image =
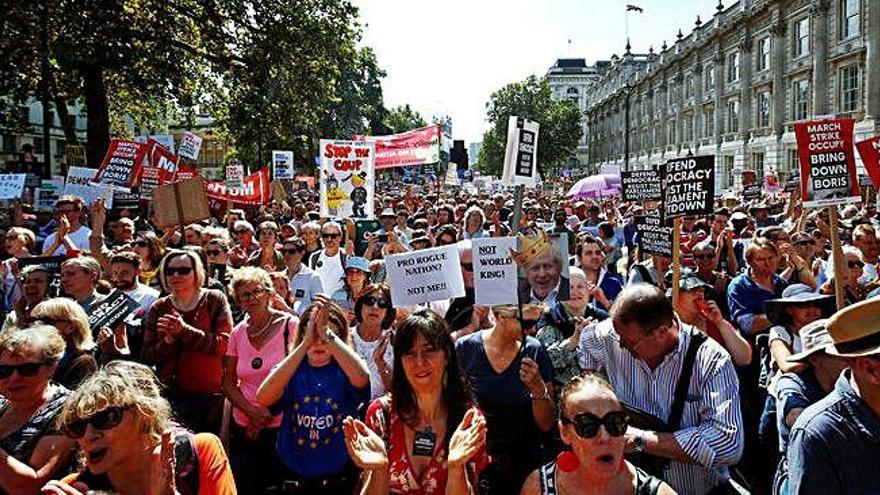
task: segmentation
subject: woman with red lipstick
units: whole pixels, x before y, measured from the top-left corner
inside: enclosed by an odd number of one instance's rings
[[[666,483],[647,474],[624,459],[625,435],[628,425],[628,418],[609,383],[599,375],[592,372],[585,372],[569,381],[560,393],[558,426],[562,440],[572,449],[559,455],[555,461],[545,465],[531,473],[521,490],[521,495],[627,494],[646,495],[667,495],[675,493]]]

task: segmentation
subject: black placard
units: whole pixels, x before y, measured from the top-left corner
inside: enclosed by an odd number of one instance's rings
[[[662,167],[663,185],[663,200],[664,218],[669,219],[685,216],[696,215],[708,215],[713,212],[714,200],[714,156],[701,156],[670,160]]]
[[[673,252],[673,226],[662,220],[659,210],[654,210],[643,216],[639,216],[635,218],[638,235],[638,241],[639,249],[642,254],[667,256],[671,257]]]
[[[56,273],[60,272],[60,264],[68,258],[62,254],[57,256],[35,256],[24,258],[19,258],[17,262],[19,269],[23,269],[28,266],[34,265],[38,265],[42,266],[48,270]]]
[[[533,170],[534,160],[535,132],[522,128],[518,130],[519,134],[519,138],[516,158],[515,175],[526,177],[533,177]]]
[[[660,171],[655,167],[649,170],[622,171],[620,174],[621,178],[622,198],[625,201],[658,201],[662,199]]]
[[[756,199],[760,197],[762,193],[761,186],[757,184],[752,184],[744,186],[743,191],[743,196],[745,200],[751,200]]]
[[[104,299],[91,308],[89,316],[89,324],[91,329],[98,329],[105,327],[113,328],[127,318],[128,316],[139,308],[139,304],[129,296],[118,290],[114,290]]]

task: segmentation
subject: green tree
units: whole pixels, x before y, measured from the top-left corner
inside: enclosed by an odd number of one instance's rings
[[[582,130],[580,122],[580,113],[575,102],[568,99],[553,99],[547,79],[531,76],[523,81],[509,84],[493,93],[487,107],[487,119],[492,127],[484,134],[478,162],[486,174],[498,175],[502,173],[507,137],[508,120],[510,116],[521,116],[540,124],[537,161],[538,169],[543,177],[549,177],[552,170],[574,156]]]
[[[384,122],[387,128],[389,133],[393,134],[405,132],[410,130],[427,126],[427,122],[418,111],[413,110],[408,103],[389,110]]]

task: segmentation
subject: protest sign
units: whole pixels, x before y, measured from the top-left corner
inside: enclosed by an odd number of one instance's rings
[[[714,156],[700,156],[670,160],[662,168],[663,207],[665,218],[674,218],[693,215],[708,215],[713,212],[715,188],[714,165]]]
[[[225,181],[227,188],[244,188],[244,168],[242,165],[235,163],[230,163],[226,165]]]
[[[40,188],[37,188],[34,193],[34,200],[35,206],[39,209],[47,209],[52,210],[56,202],[64,189],[65,181],[64,177],[54,177],[53,179],[43,180],[41,182]]]
[[[274,150],[272,153],[273,179],[290,179],[294,177],[294,157],[292,151],[280,151]]]
[[[27,174],[22,173],[20,174],[0,174],[0,199],[20,199],[23,194]]]
[[[673,247],[673,226],[667,223],[664,223],[659,210],[649,210],[647,216],[635,216],[636,228],[638,235],[638,244],[640,253],[648,255],[656,255],[672,257]]]
[[[457,173],[457,164],[450,162],[447,168],[447,172],[445,178],[445,184],[451,186],[459,185],[459,181]]]
[[[804,207],[818,207],[861,202],[861,195],[858,183],[853,148],[854,119],[829,119],[794,124],[797,141],[800,166],[801,188]]]
[[[781,185],[779,179],[778,174],[776,170],[771,169],[766,172],[764,177],[763,184],[763,188],[764,192],[769,194],[773,194],[777,193],[781,191]]]
[[[624,171],[620,172],[622,193],[621,191],[623,201],[658,201],[662,199],[661,186],[661,178],[659,170],[655,167],[649,170],[644,170]]]
[[[23,270],[26,266],[39,265],[54,273],[60,273],[60,264],[68,258],[64,255],[58,255],[56,256],[34,256],[16,259],[19,270]]]
[[[84,146],[78,145],[67,145],[65,149],[66,157],[66,165],[69,167],[74,166],[83,167],[87,167],[86,151]]]
[[[358,218],[373,218],[374,169],[375,143],[362,141],[344,141],[320,140],[321,166],[320,200],[322,217]]]
[[[198,158],[203,139],[197,135],[187,131],[184,134],[178,150],[178,155],[190,161],[196,161]]]
[[[861,141],[855,145],[857,149],[870,179],[876,189],[880,189],[880,135],[872,138]]]
[[[112,208],[119,210],[120,209],[138,209],[139,207],[140,193],[121,190],[113,190]]]
[[[149,144],[150,141],[154,141],[166,148],[172,153],[174,153],[175,147],[175,143],[173,135],[167,134],[158,134],[160,135],[139,136],[135,137],[133,141]]]
[[[386,256],[386,268],[391,292],[393,307],[398,308],[412,306],[433,301],[453,299],[465,295],[465,291],[460,266],[458,251],[454,244],[440,247]]]
[[[64,190],[64,195],[73,195],[82,198],[86,205],[90,205],[98,198],[103,198],[106,208],[111,209],[113,206],[113,187],[104,185],[97,185],[92,182],[97,172],[96,169],[77,167],[69,167]]]
[[[181,226],[212,217],[205,191],[204,178],[196,177],[188,180],[166,184],[155,190],[153,194],[156,224],[163,229],[175,226]]]
[[[568,235],[550,234],[543,231],[537,231],[532,236],[518,236],[518,253],[531,252],[538,252],[543,253],[526,262],[519,260],[518,265],[518,276],[517,289],[519,302],[525,304],[537,300],[545,300],[555,292],[555,300],[568,300],[570,296],[569,267],[568,256]],[[538,246],[545,242],[551,244],[546,250]]]
[[[517,248],[517,239],[513,237],[493,237],[473,239],[473,269],[475,300],[475,304],[488,306],[517,304],[517,285],[518,279],[517,266],[510,254],[510,250]]]
[[[505,185],[511,186],[515,185],[534,186],[538,180],[537,165],[537,150],[539,134],[539,124],[525,119],[521,117],[511,116],[508,123],[508,132],[502,178]]]
[[[131,314],[139,308],[139,303],[118,289],[114,289],[107,297],[91,307],[88,317],[89,327],[96,330],[96,331],[103,327],[113,328],[120,324]]]
[[[758,183],[757,175],[755,171],[747,170],[742,172],[743,198],[746,200],[751,200],[761,197],[761,188]]]
[[[136,183],[142,170],[143,162],[148,150],[148,145],[132,141],[112,139],[107,152],[95,178],[95,182],[119,188],[129,188]]]
[[[206,186],[207,194],[210,199],[220,201],[231,201],[235,203],[249,205],[258,205],[267,204],[271,198],[271,189],[268,168],[262,168],[255,173],[243,178],[241,187],[228,188],[224,181],[207,181]],[[181,168],[181,173],[177,174],[179,178],[183,170]]]
[[[432,125],[402,133],[385,136],[368,136],[358,135],[354,136],[355,140],[371,142],[375,143],[374,169],[378,170],[387,168],[431,164],[439,162],[441,135],[440,125]]]

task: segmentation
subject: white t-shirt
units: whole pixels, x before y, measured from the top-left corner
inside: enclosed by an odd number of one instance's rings
[[[315,271],[321,279],[322,286],[326,294],[330,295],[343,288],[343,279],[345,271],[341,261],[340,251],[336,255],[328,257],[323,249],[318,253],[318,259],[315,267]]]
[[[382,341],[382,337],[370,342],[364,341],[360,336],[357,330],[352,332],[352,339],[353,347],[357,354],[365,360],[370,373],[370,378],[371,400],[381,396],[386,392],[385,386],[378,367],[373,358],[373,353]],[[384,360],[390,371],[393,365],[394,359],[392,345],[389,343],[386,347],[384,354]]]
[[[155,289],[141,283],[137,283],[134,289],[127,291],[122,291],[127,295],[140,304],[140,309],[144,312],[144,320],[148,312],[152,305],[159,297],[159,292]]]
[[[83,252],[89,252],[90,250],[89,236],[91,235],[91,230],[85,226],[81,226],[77,230],[69,233],[68,236],[77,249]],[[53,245],[57,236],[57,233],[53,233],[46,237],[43,246],[43,254]],[[67,254],[66,247],[62,243],[59,248],[52,255],[63,255]]]
[[[803,351],[803,345],[800,336],[797,334],[792,335],[785,327],[776,325],[771,328],[769,334],[769,342],[773,342],[775,340],[781,340],[791,348],[794,355]]]

